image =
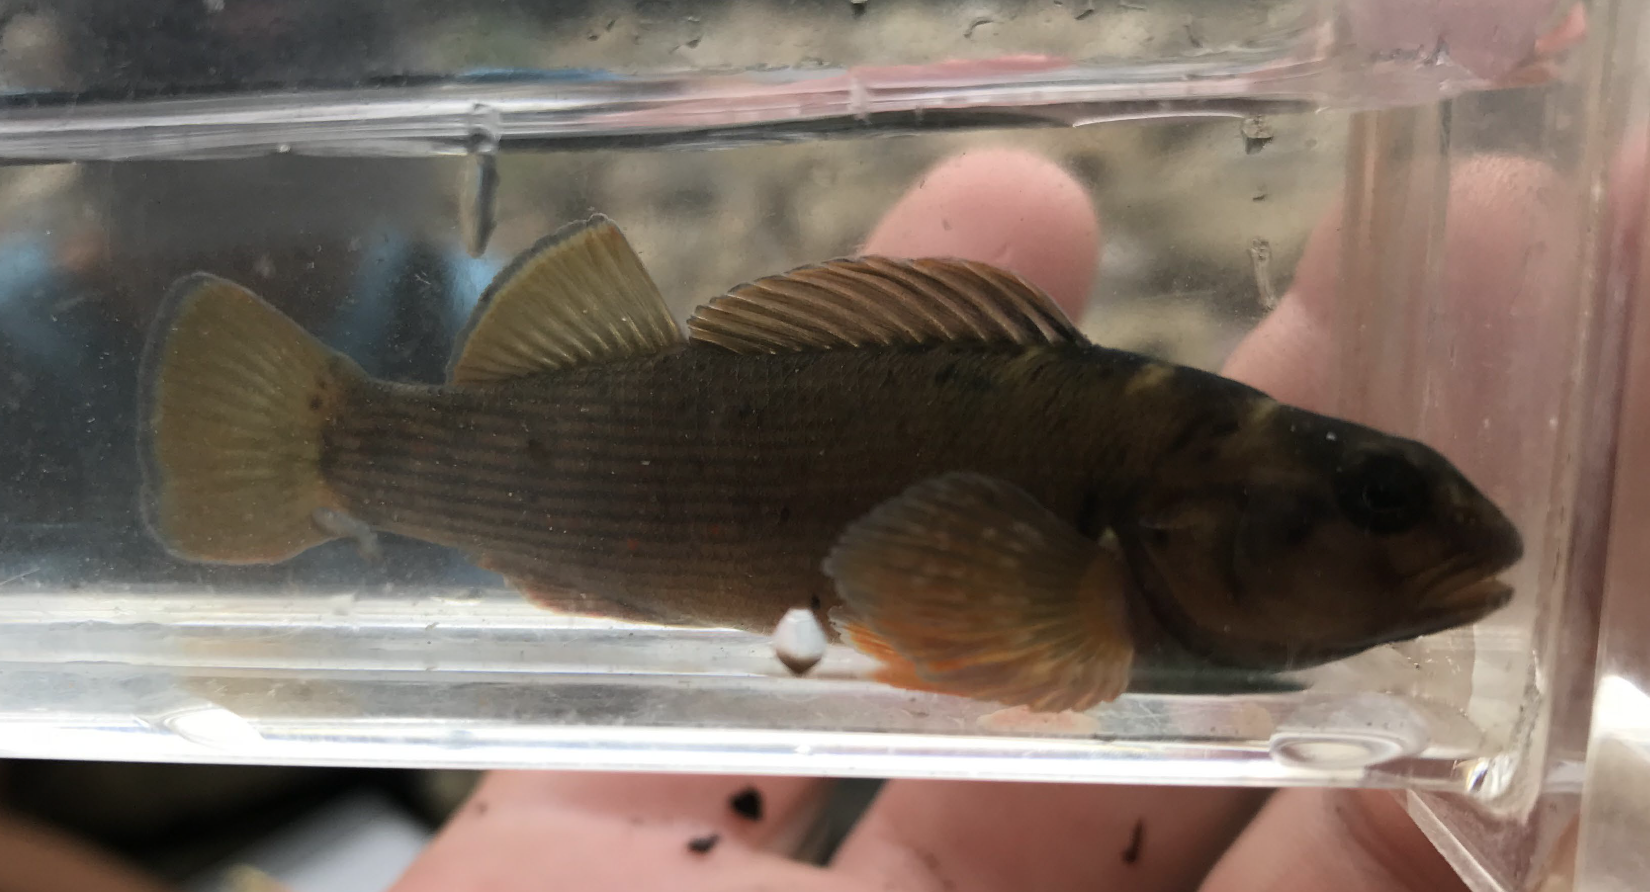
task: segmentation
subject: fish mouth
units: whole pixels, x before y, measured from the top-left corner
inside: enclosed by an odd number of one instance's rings
[[[1429,605],[1411,622],[1389,640],[1403,640],[1428,635],[1471,624],[1483,619],[1505,607],[1512,600],[1514,588],[1492,574],[1478,577],[1466,583],[1439,586],[1422,602]]]

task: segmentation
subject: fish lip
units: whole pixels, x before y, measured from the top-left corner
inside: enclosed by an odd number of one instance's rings
[[[1423,612],[1398,640],[1423,636],[1475,623],[1495,613],[1509,604],[1514,594],[1514,587],[1492,573],[1481,576],[1465,585],[1441,585],[1428,600],[1433,606]]]

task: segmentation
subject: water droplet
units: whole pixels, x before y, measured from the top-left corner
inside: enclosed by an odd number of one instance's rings
[[[468,135],[467,148],[471,153],[482,154],[496,154],[501,143],[503,130],[502,115],[498,108],[489,104],[477,102],[472,105],[467,116]]]
[[[467,142],[468,158],[462,170],[459,188],[459,225],[467,250],[472,257],[480,257],[485,251],[496,223],[496,200],[498,184],[497,154],[502,136],[502,118],[497,108],[483,103],[472,105],[468,118],[469,136]]]
[[[467,250],[472,257],[479,257],[484,253],[496,224],[496,200],[498,185],[497,156],[503,132],[502,116],[496,107],[483,103],[475,103],[468,114],[469,135],[467,142],[468,158],[462,170],[459,191],[459,225]]]
[[[1265,115],[1252,115],[1243,119],[1240,129],[1245,143],[1246,154],[1254,154],[1262,150],[1274,137],[1274,131],[1271,123]]]
[[[1268,239],[1256,237],[1251,240],[1249,248],[1253,274],[1256,282],[1260,305],[1267,310],[1275,309],[1279,301],[1269,268],[1271,256],[1271,247]]]
[[[484,253],[496,224],[496,199],[498,180],[495,155],[488,153],[472,153],[466,162],[462,174],[459,203],[460,215],[459,224],[468,253],[473,257],[480,257]]]

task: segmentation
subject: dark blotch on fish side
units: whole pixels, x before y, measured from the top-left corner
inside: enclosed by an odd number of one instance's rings
[[[488,813],[489,805],[485,800],[475,802],[473,807],[475,815],[479,817],[485,816]]]
[[[729,801],[729,805],[733,812],[742,818],[752,821],[760,821],[763,817],[763,799],[759,790],[753,787],[746,787],[731,797]]]
[[[1144,819],[1136,821],[1132,831],[1128,847],[1123,851],[1121,856],[1123,863],[1132,865],[1138,863],[1143,853],[1144,827]]]
[[[1210,424],[1206,419],[1199,418],[1186,425],[1169,444],[1165,451],[1169,455],[1177,454],[1194,445],[1201,444],[1201,449],[1197,456],[1199,462],[1206,462],[1215,454],[1215,446],[1206,441],[1224,439],[1236,433],[1240,426],[1237,421],[1227,418]]]
[[[715,833],[705,835],[692,838],[687,842],[687,847],[690,852],[701,855],[709,853],[720,842],[720,835]]]

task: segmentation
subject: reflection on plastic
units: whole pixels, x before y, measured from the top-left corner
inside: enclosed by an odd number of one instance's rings
[[[1312,702],[1291,713],[1271,736],[1269,752],[1274,761],[1291,768],[1307,768],[1327,771],[1363,769],[1423,752],[1429,741],[1424,720],[1397,698],[1366,693],[1330,703]]]
[[[224,750],[241,750],[263,742],[263,736],[249,721],[234,712],[207,701],[197,701],[192,704],[159,716],[146,718],[145,721],[201,746]]]

